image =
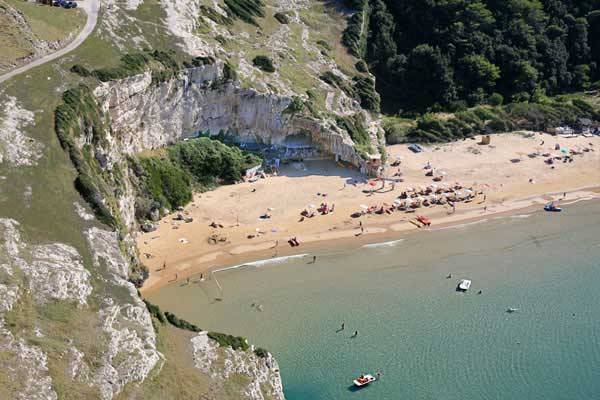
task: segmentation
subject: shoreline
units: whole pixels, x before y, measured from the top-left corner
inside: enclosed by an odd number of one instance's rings
[[[165,216],[155,224],[156,231],[138,234],[136,240],[141,262],[149,268],[149,276],[140,290],[145,295],[176,281],[186,281],[190,276],[254,261],[317,251],[327,247],[358,246],[397,239],[418,229],[414,218],[421,216],[429,218],[434,225],[430,229],[441,229],[491,218],[539,209],[547,202],[565,197],[565,203],[598,197],[600,190],[600,137],[566,139],[538,133],[522,132],[494,135],[492,144],[482,145],[472,140],[426,146],[424,152],[414,153],[405,145],[387,146],[387,152],[390,165],[386,168],[385,181],[369,180],[355,169],[342,166],[331,160],[292,162],[282,166],[279,174],[255,181],[222,186],[208,192],[194,194],[193,201],[182,210]],[[447,201],[431,206],[425,203],[427,187],[431,190],[441,179],[441,189],[456,188],[452,192],[461,201],[454,201],[455,208]],[[385,213],[401,196],[402,192],[411,192],[422,205],[410,213],[397,210]],[[296,238],[301,246],[289,246],[290,238]],[[320,205],[330,212],[316,212]]]
[[[277,247],[277,253],[273,255],[273,247],[262,248],[273,241],[257,243],[254,248],[236,253],[225,253],[215,256],[211,262],[200,262],[179,272],[179,280],[160,280],[151,285],[144,285],[140,290],[144,297],[149,296],[164,287],[201,274],[210,274],[248,267],[257,267],[257,264],[270,264],[283,261],[292,258],[307,258],[324,249],[340,250],[352,246],[374,246],[403,241],[407,236],[417,232],[447,229],[454,229],[471,224],[487,222],[489,220],[514,216],[525,213],[543,212],[542,206],[548,201],[561,199],[563,194],[567,194],[564,205],[574,204],[585,201],[600,200],[600,184],[596,185],[529,196],[521,199],[511,200],[508,207],[497,211],[491,210],[483,211],[483,207],[469,207],[455,212],[456,213],[436,218],[437,223],[431,227],[418,228],[408,221],[388,220],[379,221],[374,227],[365,229],[365,234],[347,236],[347,231],[340,235],[333,234],[331,238],[323,238],[328,232],[313,235],[301,241],[302,245],[298,248],[290,247],[286,245]],[[352,232],[358,231],[355,227]]]

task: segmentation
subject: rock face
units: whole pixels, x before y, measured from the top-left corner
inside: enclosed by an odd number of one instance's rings
[[[110,400],[120,393],[127,383],[143,381],[163,357],[156,349],[156,338],[150,316],[132,284],[126,281],[128,266],[121,253],[116,233],[92,227],[86,233],[92,253],[94,266],[104,281],[108,279],[109,285],[122,287],[125,293],[116,299],[105,294],[104,289],[95,293],[91,281],[91,274],[83,265],[82,257],[74,247],[61,243],[33,245],[23,239],[18,221],[10,219],[0,219],[0,281],[0,339],[0,352],[3,356],[0,365],[8,359],[12,368],[4,369],[13,382],[12,386],[19,399],[58,399],[49,370],[49,353],[28,341],[32,334],[38,338],[46,336],[46,332],[36,327],[33,332],[12,331],[5,324],[5,317],[25,295],[30,296],[38,308],[42,308],[51,303],[55,306],[61,302],[77,305],[76,313],[91,314],[90,318],[101,329],[94,332],[99,359],[92,358],[94,365],[87,365],[84,353],[75,347],[70,347],[68,353],[61,356],[70,359],[70,378],[91,387],[97,388],[101,399]],[[100,308],[96,313],[88,308],[91,297]],[[80,339],[75,331],[72,336],[65,338],[67,342]]]
[[[43,145],[36,140],[26,136],[23,132],[23,128],[33,123],[34,117],[34,113],[21,107],[16,98],[9,96],[2,109],[3,116],[0,120],[0,164],[5,162],[13,166],[33,166],[42,155]]]
[[[237,351],[230,348],[220,347],[218,343],[208,338],[207,332],[201,332],[195,337],[191,339],[195,366],[204,373],[209,375],[213,380],[213,385],[221,385],[234,374],[241,375],[248,378],[247,384],[241,389],[246,399],[257,400],[265,400],[269,399],[284,400],[284,396],[278,364],[269,352],[266,357],[259,357],[250,350],[246,351]]]
[[[119,81],[105,84],[97,88],[95,92],[104,111],[110,115],[113,136],[111,144],[118,144],[122,153],[131,154],[172,144],[179,140],[208,131],[212,136],[222,132],[233,134],[242,142],[284,145],[287,138],[299,134],[307,135],[323,153],[335,156],[344,161],[360,166],[362,161],[354,149],[354,144],[346,132],[340,131],[329,121],[320,121],[305,117],[295,117],[284,112],[291,102],[292,98],[268,93],[260,93],[252,89],[244,89],[231,82],[221,83],[221,63],[215,63],[210,65],[184,70],[174,79],[157,85],[153,82],[150,72]]]

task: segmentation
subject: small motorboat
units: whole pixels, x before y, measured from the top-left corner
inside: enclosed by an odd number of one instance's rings
[[[353,380],[354,385],[357,387],[362,387],[367,385],[375,381],[376,379],[373,375],[369,374],[364,374],[359,377]]]
[[[548,212],[561,212],[562,210],[563,209],[557,206],[556,206],[554,202],[550,202],[544,206],[544,210]]]
[[[457,287],[457,291],[467,292],[466,291],[470,288],[472,281],[467,279],[463,279],[461,280],[460,280]]]
[[[506,312],[509,313],[514,313],[518,311],[518,308],[515,308],[511,307],[507,309]]]

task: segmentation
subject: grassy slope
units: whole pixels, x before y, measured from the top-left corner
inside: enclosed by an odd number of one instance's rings
[[[159,327],[157,338],[157,346],[159,350],[165,357],[165,364],[161,371],[155,370],[142,386],[130,385],[118,398],[119,400],[132,399],[170,399],[193,400],[198,399],[200,394],[205,393],[209,386],[209,378],[201,374],[195,369],[190,355],[192,350],[190,340],[195,335],[191,332],[184,331],[166,324]]]
[[[347,52],[340,39],[346,24],[344,15],[337,10],[320,1],[310,1],[308,7],[297,10],[300,23],[291,18],[289,24],[283,25],[273,17],[277,11],[274,0],[266,0],[265,5],[265,18],[255,18],[259,28],[236,19],[229,30],[233,34],[233,39],[228,41],[222,46],[227,53],[231,54],[230,60],[235,66],[243,62],[250,64],[256,55],[268,55],[276,65],[276,72],[272,74],[253,69],[249,77],[241,74],[242,84],[251,88],[263,82],[273,90],[292,88],[297,94],[303,94],[310,89],[317,92],[317,97],[321,99],[317,104],[321,110],[324,109],[324,100],[327,90],[332,90],[331,87],[323,86],[317,75],[330,69],[318,61],[323,58],[336,64],[341,71],[349,75],[358,74],[354,66],[357,60]],[[209,43],[217,45],[217,32],[202,32],[202,37]],[[272,44],[277,37],[286,45],[280,47]],[[324,40],[332,50],[325,49],[317,43]],[[212,6],[212,1],[201,0],[207,6]],[[294,11],[287,10],[287,14],[293,17]],[[313,68],[321,69],[318,73]]]
[[[78,9],[67,10],[62,8],[46,6],[21,0],[1,0],[0,6],[9,6],[23,13],[28,24],[33,38],[40,40],[53,41],[64,39],[82,29],[85,24],[86,18],[85,11]],[[13,19],[3,15],[0,19],[0,65],[12,63],[17,59],[33,54],[33,46],[26,38],[27,34],[23,32],[22,27],[18,26]]]
[[[18,0],[4,0],[11,6],[24,14],[35,36],[41,39],[51,41],[63,39],[71,32],[79,31],[85,24],[86,20],[86,16],[84,11],[80,9],[65,9],[61,7],[52,7],[26,1]]]

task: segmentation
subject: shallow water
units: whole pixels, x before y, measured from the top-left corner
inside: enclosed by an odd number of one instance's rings
[[[361,399],[600,399],[600,202],[571,205],[561,214],[536,213],[527,216],[492,219],[484,223],[412,235],[403,240],[351,249],[338,249],[318,255],[317,264],[310,264],[312,256],[220,272],[215,275],[223,290],[219,290],[214,279],[185,286],[173,285],[160,290],[150,300],[206,329],[247,336],[250,341],[273,352],[280,362],[287,400]],[[362,372],[372,372],[383,371],[381,380],[360,391],[350,391],[351,380]],[[464,294],[455,291],[457,280],[464,277],[473,279],[471,290]],[[519,308],[518,313],[506,313],[508,307]],[[350,338],[355,329],[359,331],[358,338]],[[345,331],[337,332],[343,320]],[[262,304],[261,312],[253,304]]]

